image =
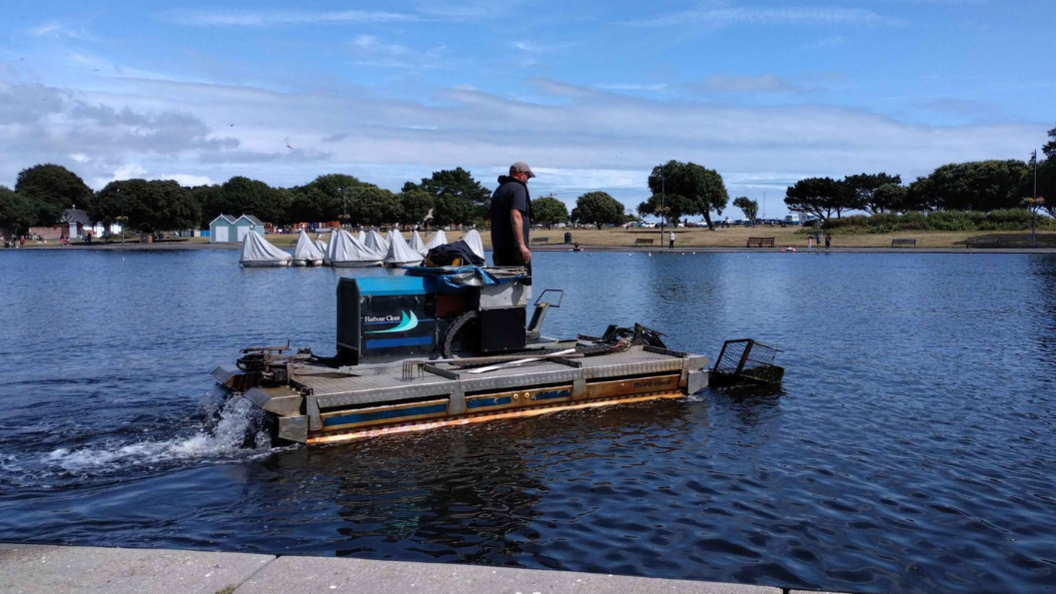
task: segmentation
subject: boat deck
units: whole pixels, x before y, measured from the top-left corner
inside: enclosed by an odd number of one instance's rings
[[[522,365],[493,368],[478,373],[452,362],[406,361],[338,368],[300,363],[291,367],[290,385],[276,388],[251,388],[244,394],[258,406],[279,417],[279,436],[292,441],[311,442],[328,433],[353,431],[390,424],[485,416],[508,415],[515,411],[567,408],[575,408],[593,403],[675,396],[696,392],[708,385],[707,357],[636,345],[625,351],[595,356],[536,361]],[[228,366],[218,368],[213,376],[230,387],[240,372]]]
[[[638,346],[627,351],[611,354],[569,359],[573,365],[549,361],[538,361],[521,366],[498,369],[478,374],[444,362],[434,366],[451,375],[444,376],[423,370],[412,379],[405,379],[402,364],[385,364],[348,368],[353,375],[342,376],[333,369],[307,366],[297,371],[295,381],[309,390],[318,401],[320,409],[377,403],[444,395],[460,392],[465,394],[541,386],[626,377],[695,371],[707,367],[707,357],[690,355],[682,356],[647,351]]]

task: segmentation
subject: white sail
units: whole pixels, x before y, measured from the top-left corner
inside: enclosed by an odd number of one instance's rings
[[[306,232],[302,229],[299,234],[298,240],[295,248],[292,262],[294,266],[311,266],[323,264],[324,254],[310,238]]]
[[[430,250],[434,248],[448,243],[445,232],[440,228],[429,241],[425,245],[426,254]]]
[[[282,267],[289,266],[292,259],[291,255],[271,244],[256,232],[250,231],[244,238],[241,251],[240,264],[245,267]]]
[[[383,258],[367,248],[347,231],[340,230],[332,234],[326,258],[329,265],[336,267],[368,267],[381,265]]]
[[[425,244],[417,230],[413,230],[409,244],[410,248],[420,254],[424,257],[428,251],[425,248]]]
[[[390,231],[388,236],[389,242],[389,246],[385,260],[385,266],[395,267],[403,265],[416,265],[422,263],[423,257],[418,251],[411,248],[398,231]]]
[[[481,236],[477,230],[472,229],[463,237],[463,241],[467,244],[474,253],[481,258],[485,258],[483,245]]]

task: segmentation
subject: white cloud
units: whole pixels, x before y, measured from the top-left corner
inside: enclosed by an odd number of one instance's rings
[[[439,45],[426,52],[418,52],[408,47],[395,43],[388,43],[372,35],[361,35],[354,38],[349,44],[350,49],[355,57],[353,63],[358,65],[388,68],[426,69],[439,67],[443,65],[442,56],[447,46]]]
[[[97,39],[87,31],[83,25],[52,21],[29,29],[30,34],[39,37],[63,38],[84,41],[97,41]]]
[[[211,185],[215,183],[210,177],[202,175],[178,174],[163,174],[161,175],[152,176],[153,179],[170,180],[176,181],[182,185],[188,187]]]
[[[176,24],[196,26],[262,27],[328,23],[381,23],[418,20],[414,15],[398,13],[354,10],[334,11],[288,10],[169,10],[159,14],[162,19]]]
[[[666,89],[668,85],[663,83],[652,84],[636,83],[614,83],[612,84],[602,84],[596,85],[597,88],[607,90],[643,91],[658,91]]]
[[[512,44],[514,48],[531,53],[541,53],[560,50],[569,48],[572,45],[567,43],[561,44],[546,44],[529,41],[517,41]]]
[[[764,93],[797,92],[804,90],[802,86],[789,79],[769,73],[759,76],[742,76],[716,75],[707,77],[698,83],[693,83],[694,86],[707,91],[724,92],[743,92]]]
[[[801,7],[779,8],[742,7],[738,8],[706,8],[671,13],[653,18],[628,22],[627,24],[643,26],[685,26],[689,25],[719,27],[738,25],[785,25],[808,26],[852,25],[869,26],[894,26],[907,24],[903,20],[881,15],[871,10],[855,8],[817,8]]]
[[[691,160],[719,170],[732,188],[777,187],[808,175],[840,176],[861,171],[889,171],[910,179],[946,162],[1021,157],[1022,146],[1033,146],[1048,128],[1042,123],[942,126],[912,124],[856,109],[808,105],[765,107],[659,100],[609,93],[545,79],[532,82],[561,98],[561,104],[545,104],[499,96],[468,87],[446,90],[441,98],[426,94],[415,100],[312,94],[282,94],[254,88],[115,78],[105,91],[76,93],[9,79],[0,71],[0,184],[11,184],[20,169],[41,162],[66,163],[86,179],[105,181],[144,170],[152,177],[170,173],[222,181],[234,175],[246,175],[279,185],[300,184],[324,172],[345,171],[397,190],[404,180],[428,176],[434,169],[464,166],[488,184],[494,184],[492,173],[524,159],[541,175],[532,185],[566,198],[590,189],[603,189],[630,204],[642,200],[645,177],[653,166],[668,159]],[[81,163],[69,155],[83,155]]]

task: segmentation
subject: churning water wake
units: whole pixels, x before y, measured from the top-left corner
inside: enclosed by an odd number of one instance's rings
[[[217,389],[203,398],[191,415],[169,418],[169,428],[158,428],[162,437],[143,439],[143,435],[101,436],[88,445],[66,446],[34,454],[0,454],[0,477],[18,486],[52,488],[119,478],[124,481],[130,474],[151,473],[194,465],[249,459],[265,455],[274,451],[263,413],[246,400],[239,397],[225,398],[221,390]],[[165,439],[165,429],[176,434]]]

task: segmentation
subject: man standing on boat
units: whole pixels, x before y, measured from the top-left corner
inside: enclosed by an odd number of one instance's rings
[[[535,176],[527,164],[519,161],[511,165],[508,176],[498,177],[499,186],[493,194],[490,207],[493,262],[494,266],[526,266],[530,277],[532,253],[529,248],[529,232],[531,216],[531,205],[527,184],[529,179]]]

